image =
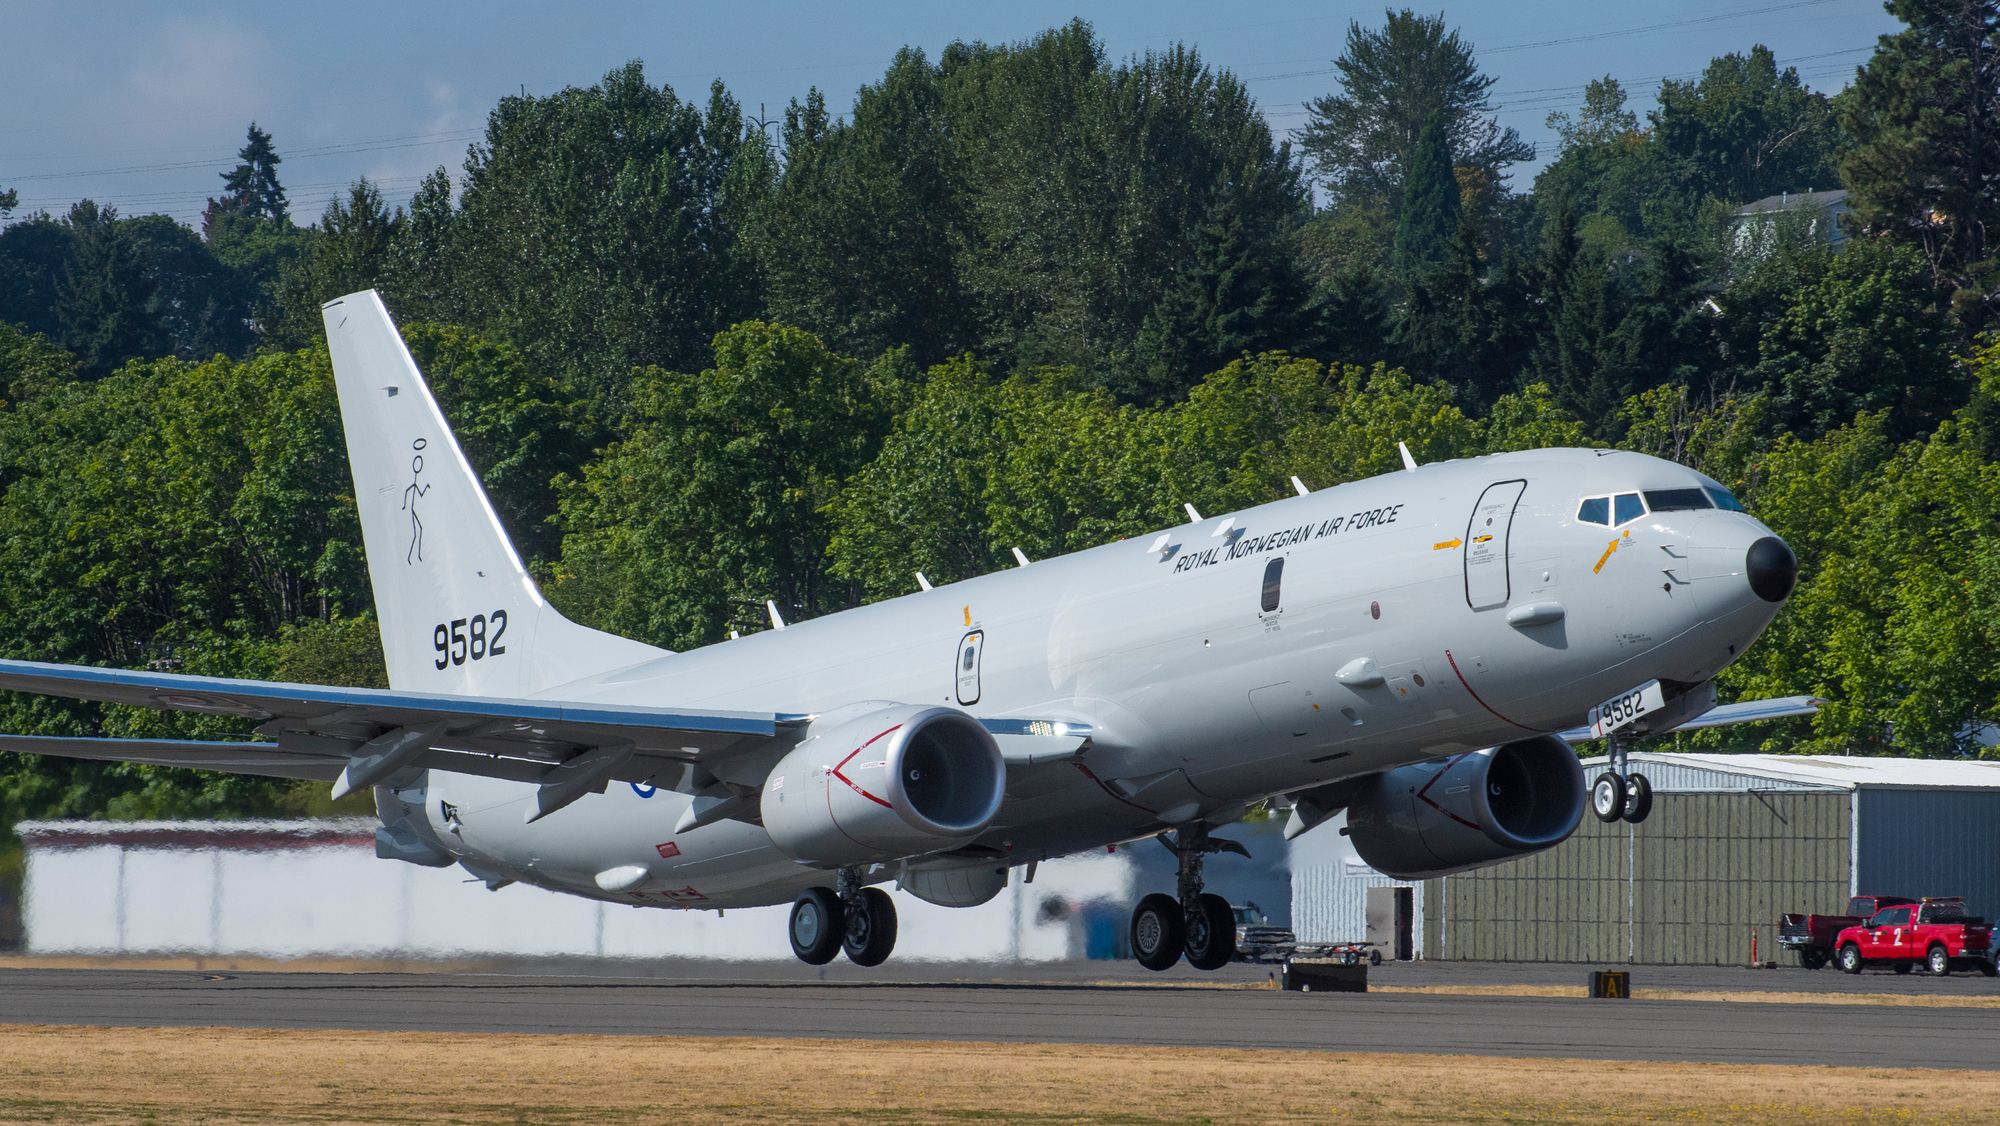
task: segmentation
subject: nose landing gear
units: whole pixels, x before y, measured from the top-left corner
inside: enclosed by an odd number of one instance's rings
[[[1228,964],[1236,954],[1235,916],[1226,898],[1203,891],[1203,865],[1206,854],[1225,850],[1248,857],[1248,851],[1236,841],[1210,838],[1204,826],[1184,827],[1170,838],[1164,832],[1157,839],[1176,854],[1179,864],[1176,898],[1155,892],[1142,898],[1134,910],[1129,934],[1135,959],[1145,968],[1163,972],[1184,956],[1192,967],[1210,971]]]
[[[787,931],[795,956],[809,965],[824,965],[844,950],[851,962],[863,966],[875,966],[885,961],[893,950],[897,935],[897,917],[891,896],[879,889],[862,886],[858,870],[850,868],[839,871],[835,890],[811,887],[794,902]]]

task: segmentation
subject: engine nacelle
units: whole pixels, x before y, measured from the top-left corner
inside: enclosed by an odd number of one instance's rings
[[[961,711],[945,707],[884,704],[844,709],[816,720],[806,740],[782,758],[766,781],[759,801],[764,828],[778,848],[800,862],[829,867],[917,856],[957,847],[973,840],[996,816],[1004,794],[1005,766],[994,738],[978,721]]]
[[[1578,826],[1585,808],[1586,792],[1581,764],[1573,750],[1559,737],[1540,736],[1445,759],[1402,767],[1379,774],[1353,799],[1348,812],[1349,837],[1360,857],[1374,869],[1398,879],[1424,879],[1478,868],[1540,852],[1568,838]]]

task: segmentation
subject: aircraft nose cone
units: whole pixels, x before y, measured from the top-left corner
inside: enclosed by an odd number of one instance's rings
[[[1781,540],[1771,535],[1756,540],[1747,550],[1746,573],[1750,587],[1762,599],[1775,603],[1784,601],[1793,590],[1797,573],[1797,561],[1791,549]]]

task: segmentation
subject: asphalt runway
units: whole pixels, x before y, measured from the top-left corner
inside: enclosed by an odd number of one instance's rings
[[[557,975],[529,973],[256,973],[23,969],[0,971],[0,1023],[129,1026],[207,1026],[469,1032],[571,1033],[1100,1043],[1755,1063],[2000,1069],[2000,1012],[1991,1008],[1520,997],[1393,993],[1295,993],[1249,988],[1202,988],[1191,972],[1141,983],[1124,966],[1087,964],[997,970],[912,966],[884,979],[830,966],[824,979],[807,966],[679,966],[637,975],[603,968]],[[1935,981],[1879,975],[1638,967],[1634,985],[1671,988],[1832,990],[1837,988],[2000,995],[1994,981],[1968,976]],[[1378,969],[1375,984],[1582,983],[1584,967],[1434,965]],[[1263,967],[1230,967],[1220,981],[1239,984],[1264,981]]]

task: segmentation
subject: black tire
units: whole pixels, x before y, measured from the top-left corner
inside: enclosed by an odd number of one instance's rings
[[[897,916],[892,898],[881,889],[872,887],[861,890],[863,910],[846,912],[842,946],[849,960],[857,965],[868,967],[879,965],[889,957],[897,938]]]
[[[1942,944],[1932,944],[1926,952],[1925,967],[1932,976],[1947,976],[1952,972],[1951,960],[1947,950]]]
[[[1235,917],[1227,900],[1216,894],[1204,894],[1198,897],[1196,910],[1184,915],[1184,953],[1190,965],[1199,970],[1214,970],[1228,964],[1235,956]]]
[[[1626,797],[1626,785],[1624,779],[1612,772],[1608,771],[1600,775],[1593,784],[1590,797],[1592,813],[1602,822],[1609,823],[1619,820],[1625,807]]]
[[[1913,963],[1906,960],[1899,960],[1892,963],[1893,972],[1899,975],[1905,975],[1910,973],[1913,968]]]
[[[1185,940],[1181,906],[1170,896],[1156,893],[1143,897],[1135,908],[1131,921],[1129,937],[1134,958],[1144,967],[1156,971],[1163,971],[1174,965],[1183,953]]]
[[[1799,963],[1802,968],[1810,970],[1817,970],[1826,966],[1829,960],[1828,953],[1819,949],[1801,947],[1797,953]]]
[[[1836,954],[1836,960],[1839,968],[1844,972],[1851,974],[1859,974],[1864,966],[1857,944],[1849,943],[1840,947]]]
[[[1381,966],[1383,959],[1383,955],[1379,949],[1371,949],[1369,952],[1369,964],[1372,966]]]
[[[824,888],[810,888],[795,901],[789,920],[788,934],[794,954],[802,961],[811,965],[823,965],[829,962],[840,952],[845,928],[843,911],[839,899],[831,890]]]
[[[1975,964],[1982,975],[1990,978],[2000,976],[2000,965],[1991,960],[1982,959]]]
[[[1626,778],[1627,792],[1621,817],[1625,822],[1636,824],[1645,821],[1649,815],[1653,806],[1653,790],[1648,779],[1643,774],[1633,773]]]

